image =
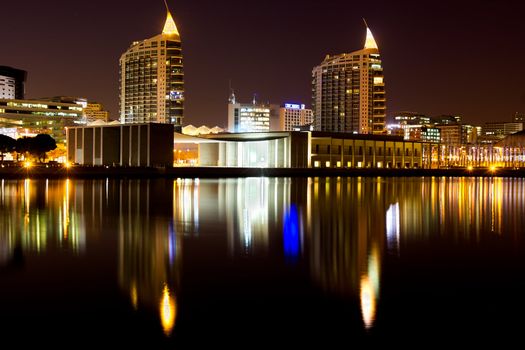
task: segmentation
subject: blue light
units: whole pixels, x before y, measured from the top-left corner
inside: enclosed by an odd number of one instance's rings
[[[283,223],[283,235],[284,253],[286,257],[291,258],[295,260],[299,255],[300,251],[300,228],[299,217],[297,208],[295,204],[291,204],[289,210],[285,213]]]
[[[285,108],[290,109],[304,109],[305,107],[305,105],[303,104],[285,103]]]
[[[171,266],[172,265],[176,256],[176,250],[177,248],[175,227],[173,222],[172,220],[169,224],[168,235],[168,258]]]

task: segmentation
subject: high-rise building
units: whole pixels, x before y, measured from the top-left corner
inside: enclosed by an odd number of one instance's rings
[[[306,126],[313,123],[313,111],[310,109],[306,109],[304,104],[285,103],[279,110],[279,129],[282,131],[292,131],[299,127]]]
[[[350,132],[362,134],[381,134],[385,132],[386,103],[384,78],[382,65],[377,44],[368,26],[364,49],[348,53],[331,56],[327,55],[324,61],[312,70],[312,77],[313,107],[315,119],[315,128],[320,131],[343,132]]]
[[[25,91],[25,82],[27,77],[27,73],[26,71],[13,68],[5,66],[0,66],[0,99],[24,99]]]
[[[184,102],[184,84],[183,61],[180,34],[169,10],[162,33],[146,40],[133,42],[131,46],[120,58],[120,119],[122,123],[144,123],[153,122],[174,124],[176,131],[181,131],[182,125]]]

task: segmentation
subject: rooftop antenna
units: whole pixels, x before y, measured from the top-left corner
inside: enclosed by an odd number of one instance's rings
[[[164,0],[164,3],[167,11],[169,12],[169,8],[166,0]]]
[[[230,95],[229,102],[232,104],[236,104],[236,99],[234,91],[233,87],[232,89],[231,79],[229,79],[229,85]]]
[[[253,102],[252,100],[254,106],[256,103],[256,93],[254,93],[253,98]]]
[[[365,18],[364,17],[362,18],[364,23],[367,28],[368,28],[368,25]]]

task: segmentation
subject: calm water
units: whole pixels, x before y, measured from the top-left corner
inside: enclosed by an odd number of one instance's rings
[[[220,180],[1,180],[0,199],[0,340],[74,346],[90,343],[136,344],[145,341],[155,347],[210,343],[244,349],[258,345],[309,344],[316,342],[350,348],[356,343],[424,341],[485,339],[518,340],[524,324],[525,260],[525,180],[493,178],[332,178],[292,179],[252,178]]]

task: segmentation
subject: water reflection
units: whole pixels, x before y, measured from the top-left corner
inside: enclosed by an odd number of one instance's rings
[[[157,312],[163,330],[166,335],[171,334],[176,323],[177,309],[177,295],[180,285],[182,261],[182,240],[180,235],[176,232],[173,220],[173,199],[171,195],[174,191],[166,191],[166,186],[170,186],[171,182],[142,180],[130,180],[120,182],[119,195],[119,261],[118,265],[119,273],[119,285],[129,294],[131,305],[136,309],[142,309],[152,312]],[[183,224],[188,221],[183,217],[183,222],[177,224]],[[174,198],[187,199],[183,196]]]
[[[384,194],[381,180],[370,181],[361,179],[315,179],[308,185],[308,195],[311,206],[311,224],[309,228],[309,255],[312,279],[328,292],[348,299],[360,298],[361,310],[365,327],[372,327],[379,297],[380,268],[385,240],[385,206],[388,202]]]
[[[198,307],[186,307],[185,302],[196,294],[181,295],[187,288],[210,299],[215,297],[198,288],[202,282],[228,296],[227,303],[234,303],[238,300],[229,296],[242,287],[230,281],[245,279],[230,265],[253,266],[259,263],[264,267],[253,271],[252,282],[260,278],[264,283],[275,284],[272,293],[280,293],[283,280],[307,278],[307,286],[296,281],[304,289],[310,288],[352,307],[346,310],[348,318],[354,313],[363,329],[374,331],[383,318],[379,317],[385,308],[388,262],[402,260],[411,244],[430,245],[438,241],[468,243],[474,246],[491,237],[519,239],[524,222],[525,180],[493,178],[322,178],[300,179],[260,178],[205,180],[128,180],[2,181],[0,191],[0,265],[5,266],[24,266],[24,255],[33,254],[44,256],[52,251],[71,252],[77,256],[102,254],[117,255],[116,266],[103,266],[117,273],[117,282],[127,306],[133,314],[149,314],[156,323],[156,331],[162,336],[177,334],[180,323]],[[261,305],[265,290],[252,299],[250,293],[243,294],[241,303]],[[309,303],[318,294],[306,292],[296,299]],[[289,275],[272,278],[271,272],[283,270]],[[230,270],[213,269],[215,264]],[[113,250],[104,253],[106,245]],[[103,247],[95,245],[102,240]]]
[[[29,253],[43,254],[49,247],[57,247],[71,251],[76,254],[83,252],[85,248],[86,240],[84,217],[82,211],[83,186],[79,184],[72,185],[70,181],[51,181],[47,180],[41,181],[27,179],[23,180],[1,181],[0,192],[0,264],[8,264],[16,250],[18,254]]]

